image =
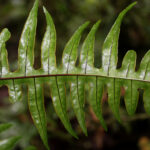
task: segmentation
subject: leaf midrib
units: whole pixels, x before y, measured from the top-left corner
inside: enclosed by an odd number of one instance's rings
[[[109,76],[94,74],[51,74],[47,75],[49,74],[46,75],[42,74],[44,75],[40,75],[26,76],[22,76],[10,77],[6,77],[0,78],[0,80],[8,80],[17,79],[21,79],[36,78],[44,78],[48,77],[61,76],[90,76],[93,77],[91,76],[96,77],[110,78],[117,79],[130,80],[134,81],[149,82],[150,82],[150,80],[146,80],[138,79],[131,78],[119,77]]]

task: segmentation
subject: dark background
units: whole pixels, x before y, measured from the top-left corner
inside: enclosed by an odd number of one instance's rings
[[[114,118],[107,104],[104,104],[104,115],[109,128],[108,132],[105,132],[87,102],[86,105],[86,122],[88,130],[88,137],[84,136],[79,127],[72,111],[71,112],[70,103],[68,104],[69,116],[72,124],[79,136],[79,140],[75,140],[67,133],[57,117],[54,111],[49,95],[49,88],[45,86],[45,103],[47,114],[49,143],[52,150],[105,150],[138,150],[150,150],[150,117],[144,112],[142,98],[142,90],[140,93],[139,103],[137,113],[131,117],[128,116],[125,109],[123,99],[121,101],[121,105],[120,110],[123,122],[121,125]],[[40,68],[40,46],[45,31],[46,25],[45,17],[42,8],[43,4],[52,15],[56,27],[57,37],[57,51],[56,53],[58,66],[61,62],[61,58],[63,49],[66,43],[77,27],[89,19],[91,23],[83,35],[82,42],[92,26],[98,19],[103,20],[98,31],[97,30],[95,45],[95,66],[100,68],[102,44],[105,38],[120,11],[134,1],[130,0],[52,0],[41,0],[40,3],[38,17],[38,23],[35,50],[35,68]],[[137,5],[127,14],[122,23],[119,44],[119,48],[118,67],[120,67],[124,56],[127,51],[132,49],[137,52],[137,64],[136,68],[137,70],[143,56],[150,49],[150,0],[139,0]],[[16,148],[16,150],[21,150],[31,144],[37,146],[39,150],[45,150],[39,136],[33,124],[27,108],[27,95],[26,93],[27,87],[24,87],[24,97],[22,102],[11,105],[8,101],[8,93],[6,87],[0,87],[0,122],[11,122],[14,124],[14,128],[1,136],[1,138],[10,135],[20,134],[24,136]],[[10,40],[8,41],[7,45],[10,68],[11,72],[17,69],[18,45],[19,40],[25,21],[34,2],[34,0],[0,0],[0,31],[6,27],[9,29],[12,35]],[[107,102],[107,98],[105,98],[105,103]]]

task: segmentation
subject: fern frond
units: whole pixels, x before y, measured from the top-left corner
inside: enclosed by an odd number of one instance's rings
[[[94,48],[95,34],[101,22],[99,21],[95,23],[83,43],[79,60],[80,62],[78,66],[75,65],[77,60],[77,53],[80,39],[84,30],[88,26],[89,22],[85,23],[79,27],[65,46],[62,58],[62,64],[60,68],[56,64],[56,33],[54,24],[52,18],[44,6],[43,9],[46,17],[47,27],[44,36],[41,48],[41,68],[37,70],[33,68],[34,58],[34,45],[37,22],[38,0],[36,0],[34,5],[25,24],[21,37],[18,50],[19,51],[18,58],[18,69],[14,72],[10,72],[5,45],[6,41],[10,38],[10,32],[6,29],[3,30],[0,35],[0,64],[1,68],[0,73],[1,76],[0,81],[0,85],[6,85],[8,86],[11,103],[21,100],[21,88],[22,84],[28,84],[28,102],[31,115],[46,148],[49,149],[47,137],[46,124],[46,117],[44,105],[43,84],[47,84],[50,85],[50,93],[56,113],[70,134],[76,138],[77,136],[71,125],[67,114],[66,101],[66,92],[65,85],[70,84],[70,89],[72,105],[74,111],[81,128],[86,136],[87,134],[84,109],[85,99],[84,91],[85,93],[85,86],[89,86],[89,102],[105,130],[108,130],[102,114],[102,99],[104,88],[107,87],[108,97],[108,103],[116,119],[121,122],[119,110],[120,104],[120,95],[122,86],[125,90],[124,96],[126,108],[129,115],[133,115],[135,113],[138,102],[139,89],[143,89],[144,91],[143,99],[146,112],[150,114],[150,100],[149,102],[150,92],[150,51],[148,51],[142,60],[138,71],[135,71],[136,61],[136,54],[134,50],[129,50],[124,57],[121,68],[117,70],[118,52],[118,42],[121,23],[124,16],[137,2],[134,2],[121,12],[115,22],[107,36],[104,42],[102,52],[102,67],[97,69],[94,65]]]

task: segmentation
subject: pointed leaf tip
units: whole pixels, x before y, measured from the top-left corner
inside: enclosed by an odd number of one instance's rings
[[[136,1],[132,3],[128,6],[132,6],[131,7],[137,4],[139,2]]]
[[[136,1],[132,3],[124,9],[121,13],[124,12],[126,13],[127,12],[134,6],[138,3]]]
[[[77,51],[80,41],[82,34],[86,27],[88,26],[89,22],[88,20],[87,22],[86,22],[79,27],[74,33],[70,39],[65,46],[63,53],[62,59],[64,70],[64,72],[69,73],[75,71],[74,69],[72,71],[72,68],[74,68],[76,62],[77,58]]]
[[[47,10],[44,5],[43,8],[44,13],[47,13]]]
[[[86,22],[82,24],[79,28],[80,29],[81,28],[85,29],[90,23],[90,21],[86,21]]]
[[[90,23],[90,21],[86,21],[86,22],[82,24],[79,28],[80,29],[85,29]],[[77,31],[77,30],[76,29],[76,31]]]
[[[91,30],[91,32],[94,30],[96,32],[101,22],[101,20],[98,20],[93,26]]]
[[[98,20],[96,23],[96,25],[100,25],[101,21],[102,20]]]
[[[126,14],[136,3],[137,2],[133,2],[122,11],[120,13],[112,27],[105,40],[103,45],[102,54],[102,67],[104,71],[107,75],[108,76],[112,75],[113,76],[115,72],[114,71],[116,68],[118,56],[118,43],[120,31],[120,27],[123,19]]]
[[[93,28],[95,28],[95,32],[96,32],[101,22],[101,20],[98,20],[93,26],[92,30],[91,31],[92,33]]]
[[[34,3],[32,10],[36,12],[37,12],[38,7],[39,3],[39,0],[36,0]]]
[[[83,26],[87,27],[90,23],[90,21],[86,21],[83,25]]]

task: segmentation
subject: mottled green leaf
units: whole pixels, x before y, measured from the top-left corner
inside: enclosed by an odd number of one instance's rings
[[[9,31],[7,30],[9,29],[3,29],[3,30],[0,34],[0,73],[1,77],[5,77],[9,72],[8,60],[8,56],[6,48],[6,44],[5,44],[9,39],[11,35]]]
[[[28,94],[29,98],[28,102],[31,115],[35,125],[36,125],[37,128],[39,133],[40,133],[41,138],[43,141],[43,142],[48,150],[49,150],[47,134],[46,127],[47,129],[46,117],[44,105],[44,100],[43,89],[42,84],[41,84],[39,79],[33,78],[34,79],[29,79],[28,82],[29,82],[28,87]]]
[[[75,132],[73,130],[70,123],[67,115],[66,106],[66,102],[65,87],[63,80],[61,78],[63,77],[59,77],[55,76],[57,77],[51,77],[50,80],[51,93],[51,97],[53,102],[53,105],[57,114],[67,130],[68,130],[69,133],[76,138],[77,138],[77,136]]]
[[[98,118],[100,120],[101,124],[106,131],[107,129],[106,124],[103,117],[102,112],[102,100],[104,85],[104,79],[100,77],[87,77],[88,82],[89,80],[90,96],[89,101],[91,106],[93,109],[93,110]]]
[[[94,50],[95,34],[96,33],[98,26],[99,28],[100,21],[98,21],[92,28],[90,32],[84,42],[82,47],[80,59],[80,65],[82,70],[80,71],[85,74],[88,72],[92,72],[92,71],[94,67]]]
[[[119,81],[119,79],[111,78],[106,80],[107,81],[106,85],[107,83],[108,97],[108,102],[110,107],[116,118],[120,123],[121,121],[119,113],[120,98],[121,90],[121,85]]]
[[[78,48],[81,36],[82,33],[87,26],[88,26],[89,22],[87,22],[85,23],[79,27],[75,33],[73,35],[66,45],[64,50],[62,59],[63,65],[63,67],[64,73],[68,73],[67,74],[71,72],[75,72],[76,71],[75,68],[75,64],[77,57],[77,51],[78,53],[77,48]]]
[[[1,32],[0,37],[0,74],[2,79],[2,77],[6,77],[12,74],[10,72],[9,69],[8,60],[8,56],[5,43],[10,37],[10,31],[9,33],[8,29],[5,29]],[[13,103],[21,100],[22,99],[22,95],[21,95],[22,93],[20,85],[15,84],[15,79],[11,80],[9,80],[7,86],[8,86],[9,94],[10,98],[9,96],[10,102],[12,102]]]
[[[120,26],[123,18],[128,11],[137,3],[135,2],[131,4],[128,7],[122,11],[119,15],[111,29],[104,42],[102,52],[102,66],[103,70],[107,76],[115,76],[115,74],[118,58],[118,42],[120,30]]]
[[[46,74],[50,74],[55,71],[56,71],[56,59],[55,55],[56,45],[56,33],[54,24],[52,19],[50,15],[46,9],[47,8],[44,8],[44,12],[46,17],[47,24],[47,28],[43,39],[42,46],[42,51],[41,55],[42,59],[41,58],[42,62],[42,67],[44,71]]]
[[[85,77],[79,76],[74,76],[76,77],[71,77],[71,81],[70,85],[71,89],[71,94],[72,104],[74,111],[76,115],[81,128],[82,128],[83,131],[86,136],[87,134],[86,124],[85,121],[84,106],[84,83]]]
[[[18,52],[18,62],[19,70],[18,70],[20,74],[19,75],[21,76],[32,75],[33,71],[34,71],[33,67],[34,61],[34,46],[36,30],[37,22],[37,18],[38,4],[38,0],[36,0],[33,7],[25,24],[24,27],[20,40]]]

